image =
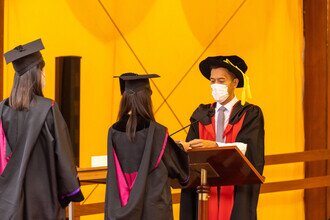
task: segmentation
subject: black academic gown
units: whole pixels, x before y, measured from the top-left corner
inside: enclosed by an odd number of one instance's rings
[[[239,122],[242,117],[245,116],[242,126],[237,135],[235,142],[242,142],[247,144],[247,150],[245,155],[258,171],[261,175],[263,173],[264,163],[264,123],[262,111],[258,106],[246,103],[243,107],[239,101],[234,106],[230,115],[229,124],[233,125]],[[234,203],[230,220],[257,220],[257,213],[256,211],[260,188],[260,184],[235,186],[234,191]],[[190,128],[188,133],[187,140],[188,141],[199,138],[199,123],[206,125],[212,123],[212,117],[214,117],[214,108],[215,104],[201,105],[195,110],[190,119],[192,123],[198,121],[198,123],[194,123]],[[197,220],[197,204],[198,200],[197,196],[196,189],[183,189],[181,193],[180,214],[180,220]]]
[[[81,192],[73,157],[70,140],[66,124],[58,108],[57,104],[50,100],[42,97],[35,97],[32,107],[27,111],[17,111],[8,106],[8,99],[5,100],[0,103],[0,111],[1,119],[0,134],[2,130],[2,149],[6,148],[6,157],[10,158],[0,177],[0,219],[5,220],[9,219],[14,220],[31,220],[42,219],[44,220],[65,219],[65,208],[70,201],[81,201],[84,199]]]
[[[149,121],[139,117],[135,142],[130,142],[125,132],[128,117],[126,116],[109,129],[108,140],[108,169],[106,195],[105,215],[105,219],[118,220],[168,220],[173,219],[172,200],[170,185],[170,178],[177,179],[183,185],[187,184],[189,176],[189,164],[188,157],[184,150],[177,145],[169,136],[165,127],[155,122]]]

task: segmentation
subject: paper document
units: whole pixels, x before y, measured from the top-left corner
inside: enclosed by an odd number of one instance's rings
[[[247,146],[247,144],[241,142],[225,143],[217,142],[217,143],[219,147],[234,146],[232,145],[237,146],[238,149],[245,155],[246,150]]]

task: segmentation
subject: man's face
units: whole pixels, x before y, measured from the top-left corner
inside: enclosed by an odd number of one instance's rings
[[[238,84],[239,80],[232,75],[226,68],[218,67],[220,68],[215,68],[211,69],[210,80],[212,85],[213,84],[217,83],[220,84],[224,84],[228,86],[228,90],[229,98],[227,99],[231,100],[234,96],[234,91]]]

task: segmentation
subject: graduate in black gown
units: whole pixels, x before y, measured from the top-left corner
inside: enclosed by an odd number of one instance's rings
[[[19,46],[5,54],[6,63],[12,62],[15,72],[13,87],[9,98],[3,100],[0,105],[0,220],[44,220],[65,219],[65,207],[72,201],[82,201],[84,198],[81,192],[74,161],[67,127],[57,105],[54,101],[43,97],[42,88],[44,84],[44,70],[45,63],[40,52],[44,47],[40,39],[24,45]]]
[[[186,139],[192,148],[197,147],[215,147],[225,143],[231,143],[236,142],[244,148],[242,151],[259,173],[262,174],[264,165],[264,123],[262,111],[258,106],[245,102],[245,96],[250,96],[249,85],[249,81],[246,74],[247,66],[243,59],[237,56],[218,56],[214,57],[209,57],[202,61],[199,66],[201,73],[211,82],[212,94],[216,102],[211,104],[201,104],[193,113],[190,119],[193,124],[190,128]],[[209,202],[209,220],[257,220],[257,205],[260,188],[260,184],[252,185],[211,187]],[[180,216],[180,220],[193,220],[197,219],[197,204],[198,200],[197,196],[196,189],[185,189],[181,191]],[[242,88],[242,100],[237,99],[234,92],[236,88]]]
[[[172,202],[172,198],[170,186],[170,178],[177,179],[183,185],[187,184],[189,180],[189,168],[188,157],[184,149],[188,149],[188,144],[184,142],[178,145],[168,135],[167,128],[156,122],[152,111],[151,96],[152,92],[149,83],[149,78],[159,77],[155,74],[143,75],[139,75],[131,73],[127,73],[120,76],[120,81],[122,96],[118,118],[119,120],[110,127],[108,135],[108,169],[106,193],[105,219],[118,220],[168,220],[173,219]]]

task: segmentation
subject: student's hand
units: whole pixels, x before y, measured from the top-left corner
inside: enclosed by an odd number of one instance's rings
[[[178,140],[180,141],[174,141],[178,144],[181,144],[186,152],[191,149],[192,149],[189,144],[190,143],[188,143],[184,141]]]
[[[204,148],[217,147],[217,143],[215,141],[200,139],[195,139],[193,140],[192,140],[188,142],[191,148],[195,148],[202,147]]]

